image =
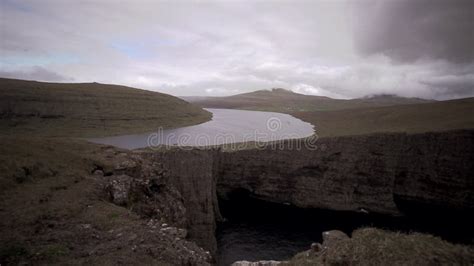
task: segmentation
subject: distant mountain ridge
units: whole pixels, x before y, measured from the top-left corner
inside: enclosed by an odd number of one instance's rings
[[[426,103],[433,102],[433,100],[429,100],[418,98],[407,98],[399,96],[387,94],[373,95],[349,100],[341,99],[335,99],[324,96],[306,95],[294,92],[290,90],[279,88],[275,88],[270,90],[259,90],[252,92],[223,97],[181,97],[186,100],[203,107],[212,108],[222,108],[285,112],[306,111],[327,111],[348,109],[400,105]]]

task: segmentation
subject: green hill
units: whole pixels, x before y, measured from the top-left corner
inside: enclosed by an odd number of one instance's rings
[[[210,119],[212,115],[203,109],[178,98],[165,94],[123,86],[93,83],[50,83],[0,78],[0,128],[3,135],[15,135],[81,137],[103,136],[145,132],[155,130],[159,127],[178,127],[201,123]]]
[[[333,99],[328,97],[298,94],[284,89],[273,89],[271,90],[263,90],[247,93],[224,97],[183,97],[183,99],[201,106],[209,108],[224,108],[269,111],[284,112],[307,111],[323,111],[349,109],[407,104],[413,104],[431,102],[430,100],[415,98],[407,98],[390,95],[378,95],[374,96],[348,100],[338,99]]]
[[[329,136],[358,135],[383,132],[397,132],[418,133],[432,131],[441,131],[459,129],[474,129],[474,98],[463,99],[444,101],[429,103],[369,108],[354,109],[331,111],[299,112],[291,113],[292,115],[315,125],[316,132],[320,137]]]

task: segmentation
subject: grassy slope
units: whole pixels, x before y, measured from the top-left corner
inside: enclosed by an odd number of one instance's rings
[[[386,106],[404,104],[412,104],[430,102],[427,100],[412,98],[406,98],[386,95],[370,98],[365,98],[346,100],[335,99],[319,96],[304,95],[281,89],[274,89],[271,91],[263,90],[226,97],[183,97],[187,100],[203,107],[216,108],[225,108],[283,112],[308,111],[323,111],[371,107]]]
[[[123,207],[110,203],[103,187],[108,181],[106,176],[91,173],[100,167],[106,173],[119,174],[117,169],[131,158],[131,153],[110,147],[93,144],[82,140],[68,138],[20,137],[1,137],[0,145],[0,265],[178,265],[182,254],[190,254],[189,247],[196,252],[195,245],[184,240],[178,239],[172,234],[164,234],[155,225],[151,226],[149,218],[144,218],[132,211],[133,207]]]
[[[321,253],[316,253],[311,251],[307,251],[299,254],[289,261],[288,265],[472,265],[474,258],[473,248],[469,246],[455,245],[442,240],[442,239],[428,235],[415,233],[409,235],[369,228],[356,230],[352,234],[352,238],[338,242]]]
[[[118,207],[101,200],[98,182],[90,177],[90,172],[94,169],[94,165],[103,161],[105,156],[99,146],[72,139],[63,140],[52,138],[37,138],[1,137],[0,143],[0,210],[0,262],[14,264],[27,261],[39,264],[58,263],[60,259],[69,257],[77,259],[90,260],[87,256],[80,257],[77,253],[86,253],[96,242],[93,233],[103,235],[103,231],[124,226],[128,223],[133,223],[133,218],[122,218],[128,213]],[[81,229],[82,224],[88,224],[92,226],[91,230]]]
[[[47,83],[6,79],[0,79],[0,244],[0,264],[20,264],[57,265],[76,264],[109,265],[120,263],[130,265],[138,264],[161,265],[174,260],[180,254],[178,249],[167,249],[156,244],[168,245],[166,235],[151,235],[145,221],[126,208],[117,206],[104,200],[103,183],[104,177],[90,174],[98,165],[108,172],[119,164],[126,153],[118,149],[90,143],[73,137],[80,137],[121,134],[154,130],[158,126],[175,127],[203,122],[211,118],[210,112],[171,96],[122,86],[92,83],[86,84],[69,84]],[[152,246],[156,249],[163,248],[158,257],[144,249],[140,251],[131,248],[139,244]]]
[[[152,131],[159,127],[178,127],[201,123],[210,119],[212,114],[200,108],[175,97],[160,93],[141,90],[123,86],[92,83],[67,84],[63,83],[48,83],[0,78],[0,129],[4,135],[29,135],[83,137],[115,135]]]
[[[465,99],[455,100],[421,104],[405,105],[373,108],[368,108],[322,112],[300,112],[292,113],[292,115],[315,125],[317,134],[322,137],[329,136],[356,135],[368,134],[378,132],[397,132],[418,133],[432,131],[439,131],[459,129],[470,129],[474,128],[474,98],[467,98]]]

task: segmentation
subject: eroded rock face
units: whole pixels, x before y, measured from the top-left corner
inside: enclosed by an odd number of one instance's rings
[[[118,205],[123,206],[127,205],[131,188],[132,179],[130,176],[124,175],[117,175],[119,176],[114,176],[107,184],[105,188],[108,194],[110,199],[113,203]]]
[[[165,221],[179,227],[186,227],[187,223],[186,216],[186,209],[184,205],[182,196],[178,190],[171,185],[165,183],[162,176],[154,176],[150,177],[144,174],[132,176],[120,174],[118,175],[112,175],[104,178],[106,182],[105,186],[105,190],[110,201],[117,205],[121,206],[130,207],[136,213],[145,218],[153,218]]]
[[[172,186],[180,193],[183,205],[186,209],[186,223],[184,227],[188,232],[188,238],[194,241],[200,246],[214,254],[217,249],[217,245],[215,237],[216,221],[220,219],[220,214],[218,208],[216,190],[217,178],[216,174],[219,166],[219,150],[215,149],[209,149],[203,150],[199,149],[187,150],[176,149],[164,152],[145,152],[140,155],[152,162],[160,162],[165,170],[164,176],[165,184]]]
[[[216,222],[220,217],[217,201],[216,190],[218,163],[219,156],[217,156],[218,150],[209,149],[205,150],[184,150],[177,149],[163,152],[157,152],[149,150],[135,152],[121,155],[122,160],[117,162],[111,175],[105,178],[105,190],[110,201],[118,205],[131,207],[133,211],[144,217],[158,219],[173,226],[163,230],[177,233],[179,237],[184,237],[183,234],[189,239],[196,242],[200,246],[214,254],[217,248],[215,237]]]
[[[253,197],[273,202],[290,204],[304,208],[320,208],[336,210],[374,212],[384,214],[401,215],[400,202],[406,201],[466,210],[474,208],[474,163],[474,130],[431,133],[409,135],[396,133],[320,139],[316,144],[318,148],[314,150],[303,148],[295,150],[297,140],[286,141],[282,148],[276,150],[271,147],[259,150],[246,150],[222,153],[218,184],[218,195],[224,198],[237,189],[246,189]]]
[[[235,190],[244,189],[256,198],[278,203],[290,204],[304,208],[321,208],[335,210],[358,211],[397,215],[403,214],[401,203],[416,203],[468,210],[474,208],[474,179],[472,175],[474,171],[474,130],[409,135],[403,134],[385,134],[321,139],[317,143],[317,149],[295,149],[298,140],[285,141],[281,148],[268,147],[264,149],[223,152],[217,149],[174,149],[166,152],[147,150],[122,154],[123,162],[118,162],[107,176],[103,177],[106,182],[107,197],[118,206],[133,206],[133,211],[145,217],[155,219],[167,224],[162,226],[163,232],[178,239],[187,238],[214,255],[217,247],[215,237],[216,221],[221,219],[217,202],[217,194],[226,199]],[[328,238],[322,246],[314,247],[315,251],[323,249],[332,241]],[[332,236],[345,237],[333,232]]]

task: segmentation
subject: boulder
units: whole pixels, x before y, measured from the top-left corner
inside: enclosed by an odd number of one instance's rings
[[[333,246],[337,242],[349,239],[349,236],[343,232],[338,230],[333,230],[329,231],[326,231],[322,233],[323,241],[322,247],[329,247]]]
[[[107,191],[111,201],[115,204],[122,206],[125,206],[128,202],[129,195],[131,187],[131,182],[132,178],[130,176],[124,175],[119,175],[121,176],[116,176],[112,177],[112,179],[106,186],[106,191]]]

